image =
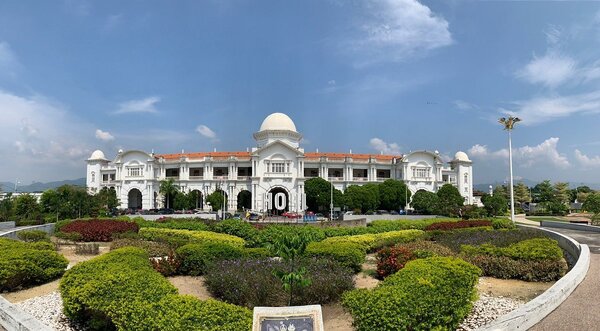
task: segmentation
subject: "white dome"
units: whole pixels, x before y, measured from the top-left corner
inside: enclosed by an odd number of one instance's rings
[[[470,160],[467,154],[461,151],[458,151],[455,155],[454,159],[460,161],[465,161],[470,162]]]
[[[281,113],[273,113],[266,117],[262,123],[259,131],[274,130],[286,130],[296,132],[296,127],[294,123],[288,115]]]
[[[105,155],[101,150],[95,150],[91,155],[89,159],[90,160],[106,160]]]

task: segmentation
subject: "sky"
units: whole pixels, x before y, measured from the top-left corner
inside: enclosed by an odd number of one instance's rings
[[[518,179],[600,183],[600,3],[579,1],[423,1],[409,0],[352,1],[332,0],[282,1],[217,0],[211,1],[52,1],[12,0],[0,2],[0,181],[28,183],[85,177],[85,159],[98,148],[112,159],[120,148],[168,153],[208,151],[243,151],[255,145],[252,135],[267,115],[274,112],[288,113],[304,137],[301,145],[306,151],[403,154],[418,150],[438,150],[447,161],[458,151],[465,151],[473,161],[475,184],[506,180],[508,173],[507,133],[497,121],[499,117],[515,115],[522,119],[513,132],[514,175]]]

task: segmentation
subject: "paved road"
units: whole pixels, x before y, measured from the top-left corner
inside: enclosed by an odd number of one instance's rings
[[[591,256],[590,267],[586,276],[582,282],[568,298],[556,309],[536,325],[529,330],[534,331],[551,331],[574,330],[600,330],[600,299],[599,295],[600,283],[600,233],[594,233],[565,229],[547,228],[549,229],[570,236],[578,242],[589,245]]]

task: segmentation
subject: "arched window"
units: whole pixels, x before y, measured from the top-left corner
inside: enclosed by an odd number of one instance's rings
[[[91,173],[91,182],[95,182],[95,173],[93,170]]]
[[[467,184],[468,184],[468,175],[466,172],[464,175],[464,183]]]

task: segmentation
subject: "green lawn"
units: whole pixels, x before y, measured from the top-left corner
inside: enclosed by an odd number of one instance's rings
[[[568,222],[570,221],[561,217],[551,216],[527,216],[526,219],[533,221],[543,221],[541,220],[550,221],[564,222]]]

